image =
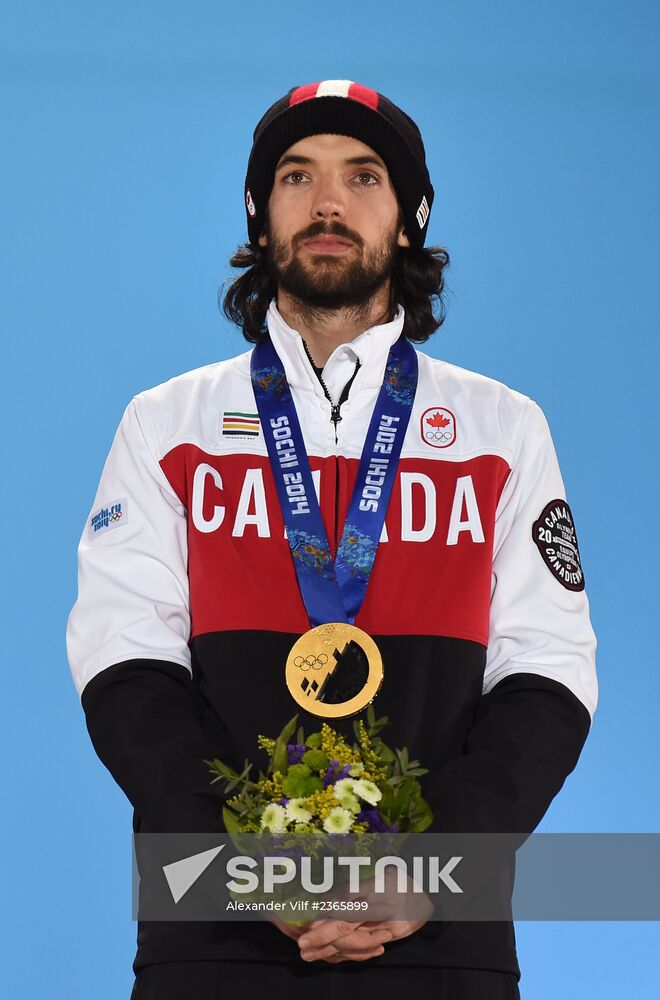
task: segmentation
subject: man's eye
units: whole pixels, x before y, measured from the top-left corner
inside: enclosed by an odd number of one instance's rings
[[[361,186],[372,186],[379,183],[379,178],[375,175],[367,171],[359,173],[356,177],[356,179]]]
[[[306,175],[301,171],[292,171],[284,176],[283,180],[287,183],[296,185],[301,183],[306,180]]]

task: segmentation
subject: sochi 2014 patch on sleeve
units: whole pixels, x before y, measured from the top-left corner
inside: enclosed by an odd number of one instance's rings
[[[90,538],[125,525],[127,522],[127,498],[124,497],[107,503],[91,514],[88,521],[88,534]]]
[[[557,499],[547,504],[532,527],[532,536],[544,562],[555,578],[567,589],[573,591],[582,591],[585,585],[574,522],[570,508],[565,500]]]

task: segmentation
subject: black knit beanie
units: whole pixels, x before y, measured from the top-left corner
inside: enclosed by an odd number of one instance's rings
[[[250,242],[256,244],[265,227],[265,211],[272,187],[277,163],[287,148],[307,136],[324,133],[345,135],[360,140],[377,152],[386,164],[403,213],[406,232],[411,245],[423,248],[434,194],[426,164],[424,147],[420,131],[412,119],[385,97],[375,91],[350,81],[332,80],[293,88],[267,111],[256,126],[245,182],[247,225]]]

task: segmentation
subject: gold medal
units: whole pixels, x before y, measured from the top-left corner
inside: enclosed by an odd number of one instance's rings
[[[319,625],[302,635],[293,646],[287,659],[285,674],[288,689],[297,704],[313,715],[326,718],[342,718],[357,714],[371,702],[380,689],[384,676],[382,658],[374,640],[365,632],[353,625],[339,622]]]

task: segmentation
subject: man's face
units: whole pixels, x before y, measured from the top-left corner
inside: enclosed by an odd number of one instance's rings
[[[288,148],[278,162],[268,206],[266,233],[259,240],[260,245],[267,248],[269,267],[278,287],[313,307],[332,309],[359,305],[367,302],[391,275],[398,246],[410,246],[403,230],[397,199],[384,162],[370,147],[353,138],[330,134],[309,136]]]

